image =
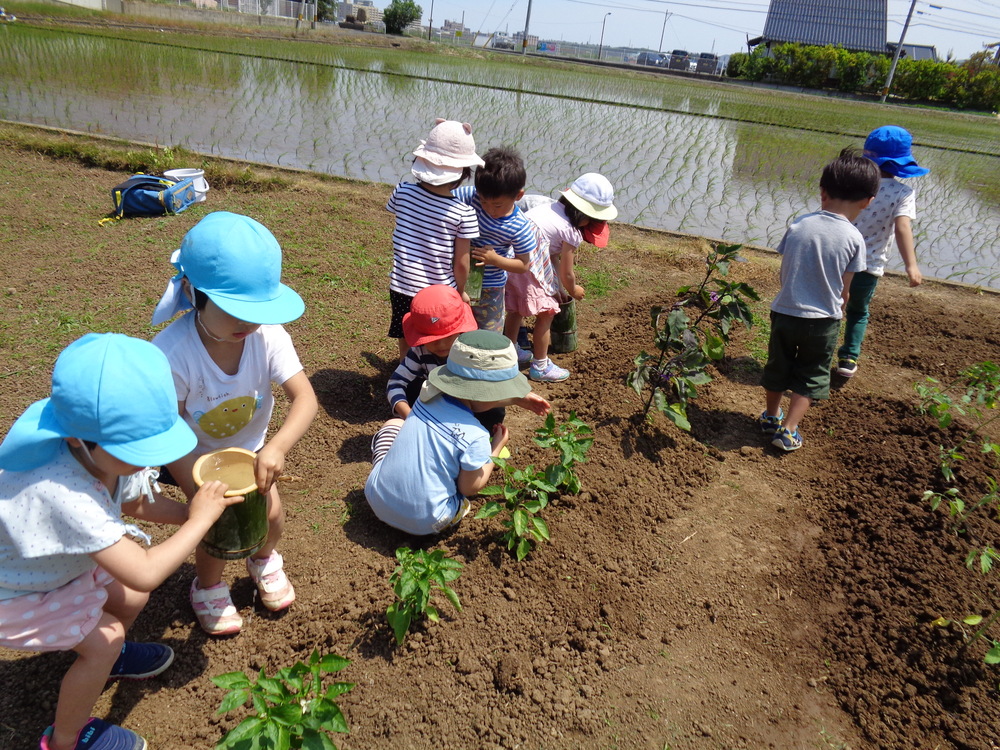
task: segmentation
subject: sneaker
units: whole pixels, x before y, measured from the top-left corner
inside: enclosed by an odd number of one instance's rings
[[[792,432],[784,427],[779,427],[775,432],[771,443],[776,447],[786,452],[790,452],[799,449],[803,443],[801,436],[798,431]]]
[[[145,739],[128,729],[109,723],[97,718],[90,718],[78,735],[74,750],[146,750],[147,746]],[[53,732],[53,727],[49,726],[45,731],[40,740],[40,750],[49,750],[49,740]]]
[[[856,360],[852,359],[843,358],[838,360],[838,365],[836,369],[837,375],[844,378],[850,378],[855,375],[858,369],[858,364]]]
[[[247,569],[258,589],[262,602],[266,608],[272,611],[278,611],[286,608],[294,602],[295,598],[294,589],[283,571],[283,557],[273,550],[268,558],[261,560],[257,560],[251,557],[246,560]]]
[[[760,416],[758,422],[761,431],[765,434],[773,435],[781,426],[781,423],[784,417],[783,411],[779,410],[779,416],[774,416],[768,415],[765,409]]]
[[[110,673],[108,680],[123,679],[134,679],[139,680],[151,678],[165,671],[172,663],[174,659],[174,652],[168,645],[157,643],[139,643],[126,641],[123,645],[121,652]]]
[[[558,382],[565,381],[570,375],[569,371],[554,364],[551,360],[547,360],[547,364],[540,370],[533,361],[529,369],[529,378],[534,381],[545,382]]]
[[[204,631],[212,635],[226,635],[238,633],[242,629],[243,620],[233,604],[228,586],[222,582],[204,589],[199,587],[197,577],[192,582],[190,589],[190,600],[196,616],[200,625]]]
[[[533,351],[526,349],[517,347],[517,355],[519,367],[523,367],[529,364],[533,358]]]

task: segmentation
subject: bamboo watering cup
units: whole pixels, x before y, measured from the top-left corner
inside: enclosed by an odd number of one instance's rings
[[[199,458],[193,466],[193,478],[199,488],[207,481],[218,480],[228,485],[227,497],[243,495],[244,501],[226,508],[201,542],[202,547],[212,556],[226,561],[246,558],[258,551],[265,541],[268,529],[266,496],[259,491],[255,482],[254,467],[255,453],[241,448],[227,448],[207,453]]]
[[[575,300],[571,298],[560,303],[560,312],[554,316],[550,330],[550,351],[559,354],[572,352],[576,350],[578,345]]]
[[[482,294],[483,275],[485,270],[483,265],[477,265],[478,261],[474,258],[470,258],[470,267],[469,272],[464,290],[470,299],[471,304],[476,304],[480,301]]]

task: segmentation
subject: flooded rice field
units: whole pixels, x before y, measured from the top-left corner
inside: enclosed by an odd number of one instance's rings
[[[501,61],[452,60],[391,50],[353,50],[325,45],[268,42],[269,48],[162,34],[163,42],[12,27],[0,29],[0,118],[109,135],[230,157],[391,184],[408,173],[411,153],[437,116],[472,122],[480,153],[491,145],[514,144],[523,153],[529,174],[529,191],[553,194],[583,171],[601,171],[614,183],[621,221],[773,247],[794,216],[819,207],[818,171],[846,145],[861,145],[865,132],[880,124],[901,124],[915,133],[915,155],[932,173],[911,182],[918,191],[917,247],[925,275],[1000,288],[1000,196],[995,179],[1000,160],[1000,124],[984,118],[944,115],[724,85],[697,84],[664,77],[623,79],[591,71],[548,70]]]

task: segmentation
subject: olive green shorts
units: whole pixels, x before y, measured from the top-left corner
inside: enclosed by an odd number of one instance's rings
[[[832,359],[838,343],[841,320],[832,318],[801,318],[771,311],[771,331],[768,349],[768,359],[762,374],[761,385],[768,391],[781,392],[788,391],[813,399],[825,399],[829,397]]]

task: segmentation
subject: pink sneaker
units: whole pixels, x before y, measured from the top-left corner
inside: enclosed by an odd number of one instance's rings
[[[249,557],[246,562],[248,572],[257,586],[262,602],[266,608],[272,611],[278,611],[286,608],[294,602],[295,598],[294,589],[283,570],[283,558],[277,551],[273,551],[268,558],[259,560]]]
[[[197,576],[192,582],[190,589],[190,600],[196,616],[200,625],[204,631],[212,635],[226,635],[239,633],[242,627],[243,621],[232,601],[229,588],[226,584],[222,582],[207,588],[199,588]]]

